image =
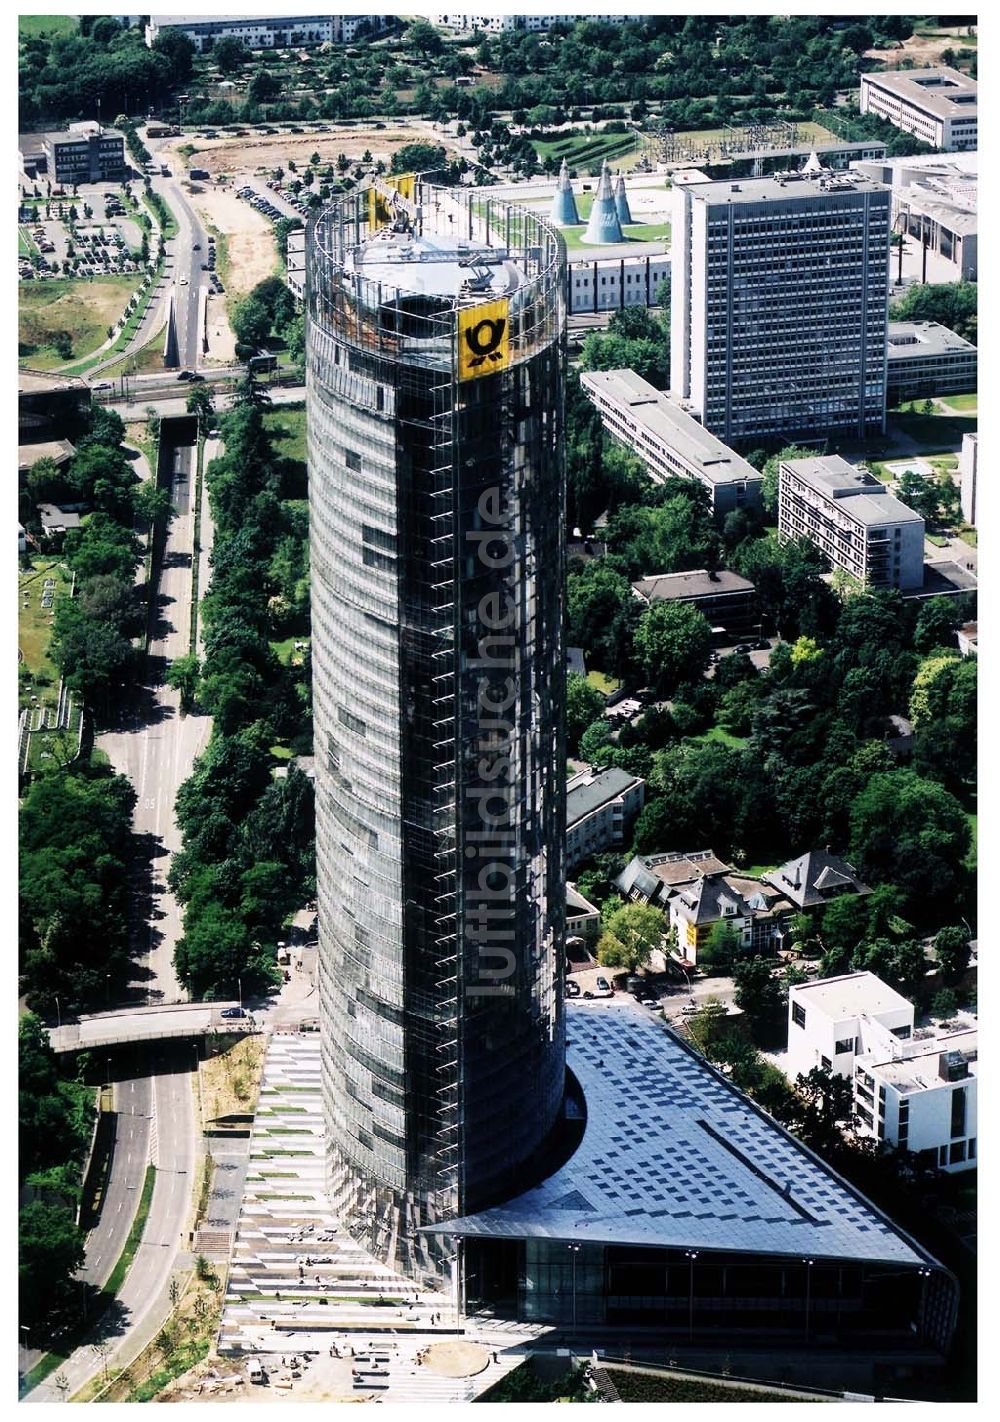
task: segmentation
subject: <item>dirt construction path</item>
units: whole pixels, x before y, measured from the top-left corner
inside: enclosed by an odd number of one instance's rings
[[[235,190],[191,183],[190,200],[201,219],[225,237],[228,256],[225,296],[211,295],[208,304],[208,359],[229,362],[235,358],[235,339],[227,311],[255,286],[276,271],[278,262],[276,242],[272,223],[254,208],[236,197]]]
[[[300,170],[308,166],[313,152],[320,153],[320,165],[335,164],[339,153],[358,160],[368,150],[374,160],[388,161],[400,146],[426,136],[407,125],[391,123],[382,129],[366,128],[337,129],[331,132],[296,135],[288,133],[256,134],[212,140],[182,137],[163,145],[162,152],[172,154],[180,172],[184,161],[177,153],[178,147],[190,143],[195,149],[186,162],[214,174],[235,174],[241,178],[253,178],[260,169],[287,168],[291,158]]]

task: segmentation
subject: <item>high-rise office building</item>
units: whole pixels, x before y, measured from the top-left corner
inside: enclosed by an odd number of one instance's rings
[[[520,1187],[539,1165],[562,1108],[565,1071],[562,979],[564,924],[563,377],[565,352],[565,246],[552,226],[530,213],[487,198],[404,179],[339,200],[316,219],[307,262],[307,376],[322,1054],[331,1203],[355,1236],[377,1255],[419,1277],[444,1276],[455,1245],[420,1228],[477,1209]]]
[[[828,172],[814,161],[801,172],[739,182],[719,181],[678,186],[675,196],[671,314],[671,394],[685,401],[706,427],[728,444],[778,437],[801,437],[836,430],[862,437],[885,428],[889,193],[882,185],[850,174]]]

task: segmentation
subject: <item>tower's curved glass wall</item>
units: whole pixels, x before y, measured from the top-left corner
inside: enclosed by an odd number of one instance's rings
[[[358,1238],[385,1259],[418,1274],[441,1270],[440,1244],[417,1234],[421,1224],[478,1208],[519,1187],[559,1114],[564,1078],[562,979],[564,926],[563,396],[565,251],[561,238],[534,215],[482,196],[417,183],[402,201],[374,191],[352,195],[322,213],[311,230],[307,296],[307,377],[323,1070],[332,1201]]]

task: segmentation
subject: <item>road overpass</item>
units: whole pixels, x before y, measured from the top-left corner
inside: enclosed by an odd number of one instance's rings
[[[222,1012],[240,1005],[235,1000],[226,1002],[179,1004],[168,1007],[133,1008],[81,1016],[75,1021],[48,1028],[50,1044],[56,1053],[73,1052],[141,1043],[206,1036],[215,1033],[243,1033],[261,1030],[250,1008],[247,1016],[240,1018],[223,1018]]]

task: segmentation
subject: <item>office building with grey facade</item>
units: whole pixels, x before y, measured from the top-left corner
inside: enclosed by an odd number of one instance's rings
[[[887,396],[890,406],[909,400],[976,391],[978,376],[978,352],[976,347],[955,332],[935,322],[889,322],[887,377]]]
[[[859,105],[861,114],[870,113],[913,135],[933,148],[945,151],[976,149],[978,137],[978,85],[975,79],[947,66],[922,69],[877,71],[861,75]]]
[[[693,183],[676,189],[672,235],[671,338],[671,393],[719,438],[738,447],[759,440],[803,438],[833,431],[864,438],[885,429],[889,190],[856,174],[825,171],[817,163],[801,171],[757,180]]]
[[[884,485],[866,470],[852,466],[839,455],[781,461],[779,468],[779,536],[782,541],[805,538],[825,555],[832,568],[842,570],[867,586],[905,590],[922,587],[924,580],[923,552],[925,524],[923,518],[887,492]]]
[[[64,130],[23,135],[19,140],[19,167],[29,177],[45,172],[54,184],[70,187],[81,183],[101,182],[120,182],[126,175],[123,134],[92,121],[71,124]]]
[[[581,386],[600,413],[606,431],[644,461],[654,482],[660,484],[670,477],[694,478],[708,491],[714,515],[721,520],[730,511],[740,508],[758,510],[761,503],[762,474],[671,399],[629,368],[611,371],[590,371],[580,373]]]
[[[565,760],[563,623],[565,247],[557,231],[531,213],[473,194],[415,183],[411,197],[373,188],[341,199],[316,219],[307,264],[307,361],[321,1027],[331,1203],[364,1247],[419,1279],[447,1278],[452,1249],[422,1227],[484,1206],[528,1179],[562,1111],[564,1079]]]

